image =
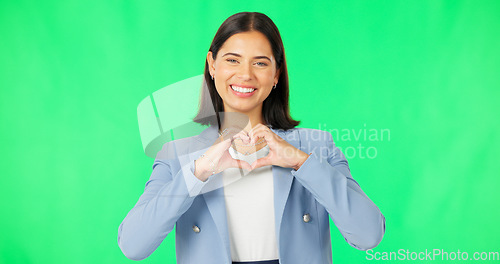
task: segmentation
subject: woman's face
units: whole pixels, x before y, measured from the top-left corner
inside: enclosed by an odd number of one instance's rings
[[[263,102],[271,92],[273,87],[278,81],[279,73],[276,69],[276,62],[272,52],[271,46],[267,38],[261,33],[257,31],[251,31],[236,34],[227,39],[220,49],[215,60],[212,59],[212,52],[208,53],[207,57],[210,73],[214,78],[216,89],[223,101],[225,111],[229,112],[256,113],[257,110],[261,115]]]

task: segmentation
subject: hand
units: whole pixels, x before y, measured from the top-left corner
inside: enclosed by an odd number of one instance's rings
[[[306,161],[309,156],[308,154],[298,149],[276,134],[266,126],[262,124],[258,124],[249,131],[248,135],[250,138],[250,144],[254,144],[261,136],[265,139],[269,148],[269,154],[266,156],[255,161],[251,166],[251,170],[268,165],[274,165],[298,170],[302,164]]]
[[[206,181],[211,176],[213,172],[218,173],[225,170],[227,168],[242,168],[248,170],[252,170],[251,166],[247,161],[233,159],[228,150],[235,138],[239,138],[247,143],[250,139],[243,130],[236,127],[229,127],[223,135],[221,135],[209,149],[204,153],[205,157],[200,158],[195,161],[195,170],[194,175],[202,181]]]

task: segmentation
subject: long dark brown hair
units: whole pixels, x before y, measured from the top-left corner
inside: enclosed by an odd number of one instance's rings
[[[271,19],[264,14],[256,12],[242,12],[233,15],[226,19],[219,28],[211,44],[209,51],[211,51],[214,61],[220,49],[227,39],[236,34],[251,31],[256,31],[260,32],[266,36],[271,45],[273,55],[276,59],[276,68],[280,73],[278,83],[263,103],[262,111],[264,121],[273,128],[287,130],[299,125],[300,121],[295,120],[290,116],[289,107],[289,84],[287,68],[283,43],[278,29]],[[205,83],[201,90],[199,109],[197,114],[193,121],[204,125],[216,125],[220,129],[220,121],[219,112],[224,112],[223,101],[216,89],[215,84],[210,75],[208,62],[206,60],[204,74]]]

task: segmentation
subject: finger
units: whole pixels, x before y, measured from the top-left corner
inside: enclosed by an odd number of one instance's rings
[[[250,130],[248,133],[250,137],[251,132],[252,133],[256,133],[254,132],[259,131],[267,128],[268,129],[267,127],[259,123],[260,124],[258,124],[251,129]]]
[[[249,142],[250,141],[250,137],[247,135],[245,131],[242,131],[237,134],[233,136],[233,139],[237,139],[238,138],[245,142]]]
[[[253,127],[252,128],[249,132],[251,131],[260,129],[264,127],[264,128],[268,128],[269,127],[262,125],[264,124],[259,123]]]
[[[258,139],[262,137],[267,141],[268,145],[270,144],[268,143],[274,142],[274,139],[272,133],[274,132],[267,130],[266,130],[263,128],[258,130],[252,131],[249,134],[249,135],[251,139],[251,144],[254,144]]]
[[[257,124],[256,126],[251,129],[248,133],[250,135],[259,131],[264,131],[273,132],[270,128],[261,124]]]

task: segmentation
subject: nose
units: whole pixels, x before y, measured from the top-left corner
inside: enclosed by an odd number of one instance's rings
[[[237,75],[239,79],[243,80],[247,80],[251,79],[252,74],[252,70],[251,65],[250,65],[246,63],[242,63],[239,68],[238,71]]]

